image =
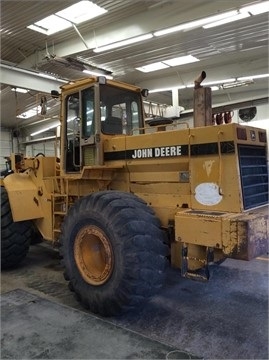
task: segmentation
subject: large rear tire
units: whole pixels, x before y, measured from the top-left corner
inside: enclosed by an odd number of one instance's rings
[[[12,214],[9,202],[8,195],[4,187],[1,187],[1,269],[12,268],[17,266],[26,256],[29,250],[30,243],[32,232],[32,225],[31,221],[13,222]]]
[[[154,294],[162,286],[164,278],[164,272],[167,262],[168,248],[165,244],[165,233],[160,228],[160,223],[152,211],[143,200],[131,194],[115,191],[103,191],[86,196],[77,202],[70,210],[63,224],[61,240],[61,253],[65,270],[65,278],[70,282],[69,286],[75,293],[84,306],[94,312],[106,316],[115,315],[123,311],[136,307],[148,297]]]

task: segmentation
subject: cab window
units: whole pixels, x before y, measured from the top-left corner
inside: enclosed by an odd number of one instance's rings
[[[94,110],[94,88],[92,87],[82,91],[82,137],[85,138],[89,137],[94,134],[94,121],[95,117]]]
[[[108,134],[126,134],[130,135],[137,134],[139,133],[138,127],[139,128],[143,127],[142,123],[142,119],[140,94],[135,92],[124,89],[119,88],[108,85],[100,85],[101,116],[101,128],[103,133]]]
[[[78,171],[80,167],[80,154],[79,150],[80,138],[80,116],[79,118],[80,110],[79,94],[78,92],[68,96],[66,100],[66,117],[67,115],[66,124],[66,152],[65,156],[66,164],[66,171],[70,172],[74,171]]]

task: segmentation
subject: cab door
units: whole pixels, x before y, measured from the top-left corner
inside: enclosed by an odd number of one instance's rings
[[[93,85],[69,95],[65,98],[66,116],[65,141],[65,146],[64,150],[65,154],[65,170],[67,173],[74,172],[81,172],[83,166],[90,166],[99,164],[100,160],[99,142],[100,136],[97,135],[101,133],[99,122],[100,124],[100,107],[96,107],[95,104],[98,104],[98,89],[97,84],[93,84]]]

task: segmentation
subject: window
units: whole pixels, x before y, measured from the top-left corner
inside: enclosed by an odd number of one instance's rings
[[[108,134],[125,134],[132,135],[139,132],[138,128],[143,126],[142,123],[142,117],[140,103],[141,105],[140,95],[139,93],[133,92],[126,89],[117,88],[109,85],[100,85],[101,116],[101,128],[103,133]]]
[[[67,137],[70,137],[79,136],[80,129],[79,128],[80,124],[79,111],[79,93],[76,93],[69,96],[68,95],[67,102]]]
[[[94,88],[92,87],[82,91],[82,138],[86,138],[94,134]]]
[[[66,171],[70,172],[74,171],[78,171],[80,167],[80,152],[79,148],[80,140],[80,107],[79,94],[78,92],[68,96],[66,100],[66,151],[65,155],[66,165]]]

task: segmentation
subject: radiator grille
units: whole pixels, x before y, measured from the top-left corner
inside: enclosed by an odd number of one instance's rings
[[[243,145],[238,145],[239,162],[241,177],[241,181],[242,193],[243,197],[244,209],[248,209],[262,205],[267,204],[268,202],[268,171],[266,155],[266,147]]]

